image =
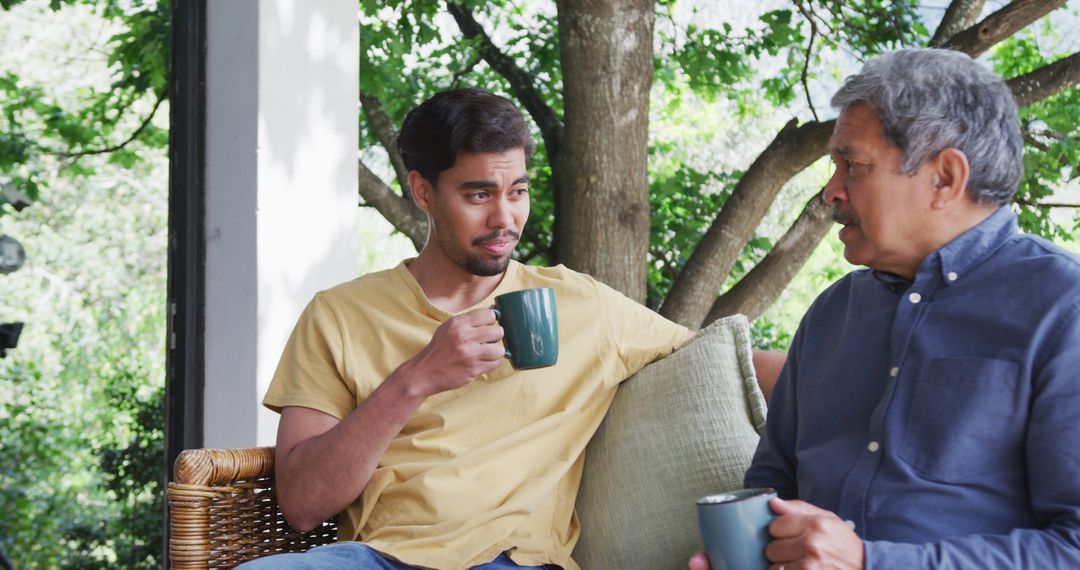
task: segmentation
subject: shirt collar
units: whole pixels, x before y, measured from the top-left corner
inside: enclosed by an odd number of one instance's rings
[[[899,292],[905,290],[911,285],[912,281],[893,273],[871,269],[871,275],[879,282],[894,292]]]
[[[1009,206],[1002,206],[981,222],[956,238],[926,258],[919,268],[916,276],[938,272],[946,285],[950,285],[962,279],[966,274],[984,261],[1008,239],[1017,233],[1018,229],[1016,216]]]

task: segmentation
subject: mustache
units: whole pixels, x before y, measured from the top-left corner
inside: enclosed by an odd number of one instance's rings
[[[471,242],[473,246],[479,246],[489,242],[494,241],[500,238],[508,238],[516,241],[520,238],[520,234],[512,230],[497,230],[489,234],[476,238]]]
[[[838,206],[833,208],[831,217],[834,222],[844,225],[852,225],[857,223],[857,220],[854,214],[843,212],[840,207]]]

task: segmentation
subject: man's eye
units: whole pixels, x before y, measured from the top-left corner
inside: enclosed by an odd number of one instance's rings
[[[519,188],[514,190],[514,193],[519,196],[527,195],[529,192],[528,188]]]
[[[865,163],[856,162],[848,160],[846,162],[846,167],[849,173],[853,175],[859,175],[868,171],[869,165]]]
[[[487,192],[475,192],[467,195],[467,198],[474,201],[477,201],[485,199],[489,196]]]

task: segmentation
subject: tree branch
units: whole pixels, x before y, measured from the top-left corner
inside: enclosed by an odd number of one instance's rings
[[[463,77],[472,72],[475,68],[483,59],[478,55],[473,58],[462,68],[453,73],[450,84],[451,84],[452,88],[460,87]]]
[[[408,181],[408,173],[401,156],[396,147],[397,133],[392,121],[382,106],[378,98],[360,93],[360,102],[371,129],[387,153],[396,175],[397,180],[404,196],[411,202]]]
[[[371,129],[387,153],[394,170],[401,192],[400,196],[396,193],[361,162],[359,189],[361,196],[387,218],[393,226],[407,235],[419,252],[426,240],[427,228],[427,216],[413,201],[408,181],[408,173],[396,145],[397,133],[390,118],[378,98],[360,93],[360,102]]]
[[[806,123],[798,127],[793,119],[780,132],[743,175],[721,210],[677,277],[660,311],[665,317],[693,329],[699,327],[713,303],[720,284],[728,274],[741,253],[744,244],[750,239],[784,184],[792,177],[825,154],[828,139],[836,121]]]
[[[808,70],[811,60],[814,41],[818,32],[816,23],[804,7],[802,1],[796,1],[795,5],[800,12],[809,23],[811,30],[803,68],[801,74],[801,82],[803,87],[807,102],[815,121],[820,121],[815,109],[813,103],[808,86]]]
[[[674,279],[678,272],[678,268],[667,255],[668,251],[662,246],[651,247],[649,251],[654,260],[661,263],[663,272],[670,278]]]
[[[744,314],[751,320],[755,319],[774,303],[814,251],[831,226],[831,208],[823,201],[823,195],[821,191],[809,201],[800,215],[765,257],[735,285],[715,301],[705,320],[705,326],[721,317],[738,313]]]
[[[514,94],[536,123],[539,128],[550,158],[557,157],[561,139],[562,124],[552,108],[546,104],[534,84],[533,77],[515,63],[513,59],[501,51],[492,41],[477,21],[470,7],[456,2],[447,2],[448,9],[465,37],[478,43],[479,53],[491,68],[507,80]]]
[[[59,152],[55,153],[58,157],[66,159],[76,159],[84,156],[106,154],[114,152],[124,148],[138,138],[141,133],[148,127],[156,114],[160,106],[167,97],[166,92],[162,92],[158,97],[152,109],[133,133],[126,139],[122,142],[108,147],[72,152]]]
[[[830,20],[819,14],[817,12],[814,8],[813,3],[808,3],[804,5],[811,17],[816,18],[821,25],[831,34],[836,34],[836,28],[831,24]],[[839,3],[831,3],[826,9],[830,14],[834,14],[832,9],[835,5],[837,11],[839,8]],[[821,35],[826,35],[823,31]],[[839,12],[834,13],[839,15]]]
[[[1058,133],[1044,132],[1034,132],[1028,128],[1028,124],[1022,127],[1022,135],[1025,145],[1036,149],[1044,153],[1048,152],[1050,149],[1049,145],[1035,137],[1040,136],[1061,140],[1067,137]],[[1066,168],[1071,166],[1068,155],[1062,154],[1055,161],[1060,168]],[[1026,203],[1018,200],[1013,200],[1019,203]],[[1037,205],[1032,203],[1027,205]]]
[[[527,242],[532,248],[531,257],[539,256],[545,261],[547,265],[555,265],[557,262],[556,257],[552,249],[541,242],[540,237],[535,230],[535,225],[526,224],[522,231],[522,242]]]
[[[415,218],[410,207],[415,208],[411,201],[399,196],[361,161],[358,161],[359,179],[359,194],[367,204],[373,207],[396,228],[409,238],[418,252],[422,249],[426,241],[427,235],[427,218]]]
[[[948,7],[930,42],[928,47],[942,47],[947,40],[975,24],[985,5],[985,0],[953,0]]]
[[[1015,0],[989,16],[977,24],[958,33],[943,43],[943,47],[960,51],[976,58],[994,45],[1047,14],[1065,4],[1067,0]]]
[[[1073,208],[1080,209],[1080,203],[1064,203],[1040,202],[1022,199],[1014,199],[1013,202],[1017,204],[1040,209],[1049,208]]]
[[[1012,92],[1018,106],[1027,106],[1052,96],[1080,83],[1080,53],[1076,53],[1020,76],[1007,80],[1006,83]]]

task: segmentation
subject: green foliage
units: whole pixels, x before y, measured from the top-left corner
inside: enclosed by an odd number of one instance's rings
[[[1021,228],[1025,231],[1058,240],[1072,240],[1076,231],[1080,228],[1080,208],[1074,208],[1071,227],[1063,225],[1051,215],[1051,209],[1038,206],[1051,201],[1057,189],[1075,184],[1080,177],[1080,90],[1075,87],[1020,110],[1021,123],[1026,142],[1024,158],[1024,175],[1014,200]],[[1039,37],[1034,29],[1029,29],[997,45],[991,57],[996,71],[1006,77],[1018,76],[1048,64],[1062,56],[1048,57],[1039,47]],[[1042,26],[1041,37],[1054,36],[1058,33],[1049,21]]]
[[[99,425],[87,426],[56,402],[66,397],[53,386],[42,390],[43,378],[32,363],[16,361],[0,370],[0,384],[14,389],[14,397],[0,412],[0,425],[5,461],[10,466],[0,472],[0,509],[9,514],[0,523],[0,536],[4,549],[19,564],[26,567],[100,568],[105,566],[148,569],[160,567],[162,504],[161,475],[163,402],[160,388],[148,397],[130,399],[124,406],[113,400],[98,402],[105,411]],[[129,383],[147,386],[148,378],[144,375],[127,371]],[[87,475],[99,469],[105,479],[98,484]],[[112,442],[104,438],[111,433],[119,434]]]
[[[56,15],[40,2],[26,2],[0,20],[0,38],[9,43],[21,16],[35,24],[48,21],[48,31],[87,22],[104,28],[104,38],[129,37],[104,44],[114,54],[82,58],[88,50],[53,54],[80,67],[60,81],[34,83],[34,68],[0,71],[0,182],[22,186],[38,202],[31,208],[0,217],[0,233],[16,236],[28,251],[25,267],[0,279],[0,321],[25,321],[19,345],[0,361],[0,513],[0,546],[19,568],[161,568],[162,562],[164,315],[167,130],[151,126],[117,152],[70,157],[63,154],[110,145],[130,136],[149,107],[152,90],[165,87],[164,34],[141,44],[131,38],[150,38],[149,29],[164,30],[165,7],[117,2],[65,3]],[[110,20],[127,14],[134,19],[128,28]]]
[[[683,31],[684,36],[680,42],[677,34],[660,33],[660,37],[669,43],[670,59],[665,58],[662,50],[656,66],[675,66],[680,73],[689,79],[689,86],[698,95],[712,102],[718,97],[741,97],[742,83],[754,77],[756,61],[767,55],[774,56],[805,41],[802,30],[803,22],[795,21],[792,10],[775,10],[760,16],[758,27],[736,32],[730,24],[724,23],[718,28],[703,28],[690,23]],[[765,89],[772,93],[790,89],[790,81],[779,81],[778,76],[766,80]],[[672,78],[672,74],[659,74],[660,78]]]
[[[111,78],[109,85],[101,87],[89,83],[78,88],[75,96],[53,94],[50,86],[29,83],[10,70],[0,76],[0,180],[26,193],[34,200],[39,199],[46,170],[59,167],[65,173],[76,176],[87,176],[92,170],[80,157],[128,145],[135,141],[152,148],[165,148],[168,132],[149,122],[157,103],[145,104],[147,99],[162,101],[167,90],[168,50],[168,3],[112,0],[53,0],[49,6],[54,11],[76,4],[88,4],[104,19],[120,25],[120,30],[105,41]],[[114,164],[129,168],[139,160],[137,155],[128,150],[115,157]],[[0,5],[6,11],[25,0],[4,0]],[[9,211],[0,196],[0,216]],[[58,165],[52,161],[56,158],[62,159]]]
[[[847,51],[862,59],[894,48],[923,44],[928,34],[919,18],[918,3],[913,0],[899,2],[866,0],[851,2],[794,2],[794,7],[774,10],[762,14],[754,25],[744,30],[735,30],[731,24],[723,23],[718,27],[704,27],[691,23],[682,28],[676,23],[673,14],[676,1],[659,5],[660,13],[670,20],[673,32],[659,31],[660,47],[656,61],[657,77],[668,88],[679,88],[677,77],[685,77],[693,94],[711,102],[720,97],[738,101],[741,115],[751,115],[764,110],[750,103],[758,89],[773,106],[787,106],[797,97],[798,85],[804,74],[811,80],[819,73],[820,51]],[[771,57],[779,57],[784,64],[772,75],[760,75],[760,63]]]
[[[103,567],[160,568],[162,522],[163,390],[159,387],[146,393],[153,383],[139,363],[121,354],[96,354],[105,375],[96,379],[104,393],[93,393],[87,403],[97,416],[86,417],[70,407],[71,391],[87,380],[65,370],[60,383],[45,377],[35,363],[15,350],[9,362],[0,362],[0,388],[11,398],[0,407],[0,442],[6,466],[0,472],[0,509],[7,514],[0,521],[0,545],[19,566],[30,567],[99,568]],[[85,353],[63,355],[66,359],[87,358]]]
[[[792,339],[792,329],[786,324],[777,323],[766,317],[760,317],[751,322],[751,341],[754,348],[760,350],[786,351],[789,347]]]
[[[544,266],[553,265],[556,261],[550,236],[554,236],[554,213],[555,205],[551,192],[547,190],[552,187],[552,170],[547,158],[546,148],[541,145],[532,158],[528,166],[530,181],[530,217],[519,245],[513,256],[522,263]]]
[[[647,306],[657,309],[666,296],[674,278],[683,267],[731,191],[734,177],[722,174],[697,171],[681,162],[672,161],[652,170],[649,195],[651,216],[650,244],[648,275]],[[654,148],[654,154],[661,150]]]
[[[62,554],[63,545],[51,544],[42,537],[59,538],[67,536],[70,529],[83,524],[82,515],[70,508],[79,498],[77,483],[70,480],[68,474],[82,467],[69,459],[68,450],[86,448],[88,443],[80,430],[70,424],[66,412],[57,410],[53,400],[61,395],[41,385],[43,378],[41,371],[31,362],[22,363],[0,361],[0,385],[6,391],[0,405],[0,444],[4,466],[0,471],[0,508],[5,514],[0,520],[0,544],[19,566],[48,567]]]
[[[863,59],[898,48],[925,45],[929,35],[918,14],[919,2],[915,0],[859,0],[848,2],[838,2],[824,1],[816,9],[813,2],[805,2],[806,17],[819,21],[824,29],[822,41],[831,48],[841,48],[845,46]]]
[[[7,228],[21,237],[29,252],[28,267],[4,277],[0,315],[27,322],[17,348],[0,361],[0,505],[0,544],[19,568],[161,568],[163,497],[163,386],[164,270],[163,185],[148,188],[150,201],[132,200],[128,182],[111,182],[114,189],[102,196],[100,174],[77,187],[61,179],[50,183],[65,200],[57,208],[68,208],[78,195],[88,199],[105,199],[104,204],[91,202],[79,212],[49,212],[53,206],[40,204],[10,218]],[[156,201],[160,209],[145,208]]]
[[[164,495],[163,480],[164,434],[162,428],[165,424],[163,386],[154,387],[145,370],[139,370],[136,365],[134,370],[122,369],[106,381],[106,407],[111,413],[107,428],[116,433],[127,432],[128,437],[95,450],[104,479],[104,490],[111,496],[116,497],[119,508],[111,520],[104,520],[92,540],[85,543],[83,552],[95,552],[101,544],[112,548],[117,561],[127,568],[150,569],[160,567],[163,535]]]

